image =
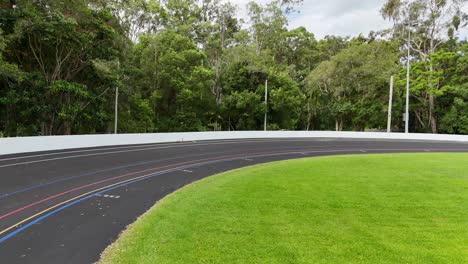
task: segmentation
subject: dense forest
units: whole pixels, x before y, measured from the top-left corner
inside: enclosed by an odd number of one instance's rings
[[[288,29],[288,17],[300,9],[300,0],[275,0],[266,5],[248,3],[248,17],[240,17],[237,6],[226,1],[211,0],[0,0],[0,137],[39,135],[110,133],[114,130],[114,102],[117,87],[119,91],[119,133],[171,132],[176,131],[263,130],[265,112],[268,112],[268,130],[340,130],[357,131],[386,129],[389,94],[390,76],[394,75],[393,131],[404,131],[405,91],[407,77],[406,66],[410,61],[410,132],[468,134],[468,42],[458,37],[458,31],[467,25],[467,15],[459,11],[465,0],[386,0],[381,9],[382,17],[392,22],[393,28],[352,37],[327,36],[319,40],[303,27]],[[264,103],[266,83],[268,87],[268,104]]]

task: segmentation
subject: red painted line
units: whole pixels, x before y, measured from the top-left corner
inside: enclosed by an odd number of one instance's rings
[[[207,159],[193,160],[193,161],[177,163],[149,169],[135,172],[122,175],[99,181],[85,185],[56,194],[43,199],[32,203],[20,208],[14,210],[5,214],[0,216],[0,220],[1,220],[7,217],[15,214],[39,204],[46,202],[53,199],[75,191],[82,189],[102,183],[121,178],[136,174],[142,173],[159,169],[170,167],[176,167],[185,164],[195,163],[199,162],[215,160],[227,158],[232,158],[248,156],[262,154],[268,154],[279,153],[277,154],[285,153],[289,152],[261,152],[259,153],[251,153],[239,155],[228,156],[224,156],[213,158]]]
[[[0,216],[0,220],[29,208],[38,204],[40,204],[50,200],[64,195],[84,188],[96,185],[102,183],[121,178],[135,174],[142,173],[150,171],[164,168],[168,167],[181,165],[189,162],[185,162],[181,163],[178,163],[149,169],[122,175],[103,180],[89,184],[85,185],[72,189],[68,190],[64,192],[53,195],[41,200],[35,202],[25,206],[17,209],[5,214]]]

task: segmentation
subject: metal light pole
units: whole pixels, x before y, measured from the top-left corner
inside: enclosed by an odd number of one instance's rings
[[[408,25],[408,48],[407,67],[407,75],[406,94],[406,103],[405,122],[405,133],[409,133],[409,106],[410,80],[410,50],[411,42],[410,44],[411,38],[411,31]]]
[[[267,131],[267,120],[268,104],[268,79],[266,79],[265,84],[265,108],[264,125],[264,131]]]
[[[114,127],[114,134],[117,134],[118,122],[118,103],[119,89],[120,88],[116,87],[115,100],[115,118],[114,122],[115,120]]]
[[[388,114],[387,131],[389,133],[391,133],[391,127],[392,111],[393,93],[394,78],[393,74],[390,79],[390,86],[389,99]]]

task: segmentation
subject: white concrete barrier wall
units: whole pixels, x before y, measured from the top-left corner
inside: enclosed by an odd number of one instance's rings
[[[6,138],[0,138],[0,155],[20,153],[81,148],[111,146],[174,142],[229,139],[254,139],[289,138],[345,138],[368,139],[387,139],[410,140],[448,141],[463,142],[468,142],[468,136],[461,135],[421,134],[387,133],[351,132],[299,131],[237,131],[235,132],[205,132],[183,133],[132,134],[106,135],[87,135],[65,136],[28,137]]]

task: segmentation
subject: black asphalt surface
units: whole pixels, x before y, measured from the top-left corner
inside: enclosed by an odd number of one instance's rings
[[[121,231],[160,199],[187,184],[224,171],[256,164],[280,160],[327,155],[350,154],[428,152],[468,152],[468,144],[453,142],[447,142],[334,139],[253,139],[241,140],[208,141],[98,148],[0,156],[0,264],[25,263],[92,263],[98,260],[102,251],[115,240]]]

